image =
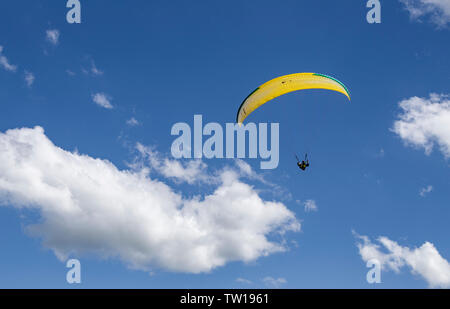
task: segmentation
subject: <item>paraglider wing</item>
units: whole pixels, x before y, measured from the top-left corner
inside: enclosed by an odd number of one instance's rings
[[[332,77],[326,75],[314,73],[296,73],[276,78],[265,83],[252,92],[243,102],[238,110],[236,122],[240,124],[255,110],[267,102],[282,95],[295,91],[309,89],[324,89],[336,91],[345,94],[350,101],[350,95],[348,90],[344,84]]]

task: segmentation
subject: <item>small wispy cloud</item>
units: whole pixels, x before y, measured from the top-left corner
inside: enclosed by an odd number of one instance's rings
[[[419,194],[422,197],[424,197],[429,193],[433,191],[433,186],[429,185],[425,187],[420,189]]]
[[[384,158],[385,154],[385,151],[382,147],[376,155],[377,158]]]
[[[127,125],[132,126],[139,126],[141,124],[138,120],[133,117],[129,119],[126,122]]]
[[[104,73],[104,71],[98,68],[95,62],[91,56],[88,55],[84,57],[86,62],[81,68],[81,72],[86,75],[91,76],[97,77],[98,76],[102,76]]]
[[[51,29],[46,31],[46,40],[51,43],[51,44],[56,45],[59,43],[60,33],[60,31],[56,29]]]
[[[316,202],[313,200],[307,200],[303,203],[305,211],[306,212],[314,212],[318,211],[318,208]]]
[[[7,58],[3,54],[3,46],[0,46],[0,67],[1,67],[6,70],[11,72],[15,72],[17,70],[17,66],[11,64]]]
[[[266,277],[262,280],[266,286],[270,287],[271,288],[279,288],[283,285],[287,283],[287,280],[284,278],[274,278],[269,276],[267,277]]]
[[[249,285],[253,283],[252,281],[244,278],[238,278],[237,277],[236,282]]]
[[[76,74],[76,73],[70,70],[66,70],[66,73],[70,76],[75,76]]]
[[[446,27],[450,22],[450,0],[400,0],[401,4],[402,2],[409,13],[412,20],[417,21],[421,21],[421,17],[429,16],[431,22],[435,24],[439,27]]]
[[[249,164],[244,161],[240,159],[236,159],[235,162],[240,171],[242,176],[248,177],[250,179],[256,180],[261,182],[265,184],[271,185],[270,183],[266,181],[262,175],[255,172]]]
[[[292,200],[292,195],[287,189],[272,182],[266,179],[263,174],[256,172],[249,164],[244,161],[240,159],[235,159],[235,163],[239,170],[241,176],[253,181],[257,181],[267,186],[272,194],[286,201]]]
[[[33,84],[35,80],[35,75],[32,73],[28,71],[25,71],[24,73],[25,77],[24,75],[25,82],[28,87],[31,87]]]
[[[94,61],[92,59],[91,64],[91,68],[90,70],[93,75],[98,76],[105,74],[104,73],[104,72],[97,68],[97,67]]]
[[[112,109],[113,107],[112,103],[111,105],[111,100],[112,100],[110,96],[104,93],[97,93],[93,95],[92,98],[94,102],[95,103],[100,106],[107,109]]]

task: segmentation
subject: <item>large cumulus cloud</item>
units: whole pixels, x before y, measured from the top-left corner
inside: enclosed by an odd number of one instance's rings
[[[285,250],[282,240],[276,241],[271,235],[280,235],[287,231],[298,231],[301,227],[294,214],[281,203],[263,200],[253,187],[243,182],[232,169],[226,169],[217,174],[217,186],[210,195],[187,198],[162,181],[152,178],[145,169],[120,170],[111,162],[64,150],[54,145],[47,137],[41,127],[10,130],[0,134],[0,205],[37,210],[41,219],[28,227],[31,234],[41,238],[44,245],[54,251],[58,258],[65,259],[70,255],[95,254],[102,257],[112,257],[120,259],[130,267],[145,270],[159,268],[171,271],[196,273],[209,271],[232,261],[250,261],[269,254]]]

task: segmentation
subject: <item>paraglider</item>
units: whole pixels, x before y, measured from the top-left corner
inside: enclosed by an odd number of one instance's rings
[[[252,92],[242,103],[238,110],[236,121],[238,124],[242,124],[245,119],[254,111],[262,105],[273,99],[288,93],[300,90],[313,89],[325,89],[339,92],[345,94],[350,101],[350,95],[346,86],[336,79],[328,75],[313,73],[297,73],[283,76],[271,80],[265,83]]]
[[[346,86],[338,80],[330,76],[316,73],[296,73],[275,78],[261,85],[247,96],[240,106],[237,113],[236,121],[240,126],[247,117],[254,111],[267,102],[285,94],[299,90],[314,89],[323,89],[330,90],[342,93],[350,100],[350,94]],[[300,161],[296,155],[297,161],[297,166],[304,171],[310,165],[306,154],[305,156],[305,160]]]
[[[305,171],[308,166],[309,168],[309,161],[306,153],[305,155],[305,159],[300,162],[300,161],[297,155],[295,155],[295,156],[297,160],[297,165],[301,170]]]

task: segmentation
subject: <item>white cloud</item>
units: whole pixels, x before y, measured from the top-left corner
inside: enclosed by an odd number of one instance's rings
[[[314,212],[318,210],[318,208],[316,202],[313,200],[308,200],[304,202],[304,206],[305,212],[310,212],[314,211]]]
[[[26,71],[24,72],[25,76],[24,78],[27,86],[30,87],[32,86],[35,80],[35,77],[33,73]]]
[[[249,164],[244,161],[240,159],[237,159],[235,162],[242,174],[243,174],[249,177],[254,177],[255,175],[255,173]]]
[[[96,76],[99,76],[104,74],[104,72],[100,70],[96,67],[95,63],[92,59],[91,64],[91,73]]]
[[[244,278],[238,278],[237,277],[236,282],[245,284],[249,285],[253,283],[252,281]]]
[[[165,177],[170,178],[175,178],[184,181],[188,183],[192,183],[196,181],[204,180],[208,179],[205,173],[206,169],[206,164],[199,160],[188,161],[186,164],[179,163],[181,162],[177,160],[171,160],[166,158],[163,162],[160,171]]]
[[[411,19],[415,20],[419,20],[424,16],[430,16],[431,21],[440,27],[445,27],[450,21],[450,0],[399,0],[404,4],[410,15]]]
[[[426,241],[421,247],[411,249],[407,247],[402,247],[396,242],[391,240],[386,237],[379,237],[378,241],[384,248],[388,252],[383,252],[380,245],[371,242],[367,236],[361,236],[354,233],[358,240],[357,246],[362,259],[366,262],[372,259],[377,259],[380,263],[382,267],[397,273],[405,266],[408,266],[413,274],[418,275],[425,279],[430,287],[435,288],[450,288],[450,264],[439,253],[432,243]]]
[[[6,70],[11,72],[15,72],[17,70],[17,66],[10,64],[9,60],[3,54],[3,46],[0,46],[0,67],[2,67]]]
[[[185,161],[166,158],[150,147],[145,146],[137,142],[136,148],[140,155],[140,157],[145,159],[145,162],[136,161],[130,166],[140,169],[146,164],[149,164],[150,168],[156,171],[165,177],[181,182],[185,182],[189,184],[200,183],[213,183],[218,180],[207,174],[207,165],[200,160],[189,160]]]
[[[127,125],[132,126],[136,126],[140,125],[140,122],[133,117],[129,119],[126,122]]]
[[[76,73],[70,70],[66,70],[66,73],[70,76],[75,76],[76,74]]]
[[[292,195],[289,191],[282,187],[266,179],[263,174],[256,172],[248,163],[243,160],[239,159],[235,159],[234,161],[239,170],[241,178],[242,176],[250,180],[257,181],[269,187],[268,190],[272,195],[282,199],[282,200],[287,201],[292,200]]]
[[[420,189],[419,194],[422,197],[424,197],[429,193],[433,191],[433,186],[429,185],[428,186]]]
[[[86,56],[86,59],[89,64],[86,63],[81,69],[81,72],[86,75],[95,76],[100,76],[104,74],[104,72],[97,67],[95,62],[92,58],[91,56]]]
[[[55,29],[51,29],[46,31],[46,37],[47,41],[54,45],[57,45],[59,42],[60,34],[59,30]]]
[[[237,166],[239,169],[241,176],[246,177],[250,179],[260,181],[260,182],[273,187],[276,187],[276,185],[269,182],[265,180],[263,176],[254,171],[250,165],[244,161],[240,159],[236,159],[235,162]]]
[[[284,241],[278,242],[270,235],[281,235],[287,231],[298,231],[301,227],[294,214],[281,203],[263,200],[253,188],[240,180],[236,172],[225,170],[218,174],[218,184],[212,193],[190,198],[185,197],[163,182],[150,177],[148,169],[134,170],[120,170],[109,161],[66,151],[54,145],[46,136],[41,127],[9,130],[0,134],[0,204],[23,209],[26,215],[28,209],[40,215],[35,224],[27,227],[29,233],[42,239],[44,246],[51,249],[59,259],[65,260],[70,256],[90,255],[94,254],[104,258],[118,258],[132,268],[150,271],[156,267],[171,271],[197,273],[206,272],[232,261],[250,262],[267,255],[285,250]]]
[[[275,278],[268,276],[263,279],[263,281],[268,287],[273,288],[279,288],[283,285],[287,283],[287,280],[284,278]]]
[[[424,149],[426,154],[430,154],[434,146],[437,145],[446,158],[450,158],[450,102],[449,97],[445,95],[431,94],[429,98],[425,98],[413,97],[402,101],[398,104],[402,110],[402,114],[398,115],[398,119],[394,124],[392,131],[399,135],[406,143]]]
[[[97,93],[93,95],[92,98],[94,102],[95,103],[100,106],[107,109],[112,109],[113,107],[112,103],[111,105],[111,97],[104,93]]]

